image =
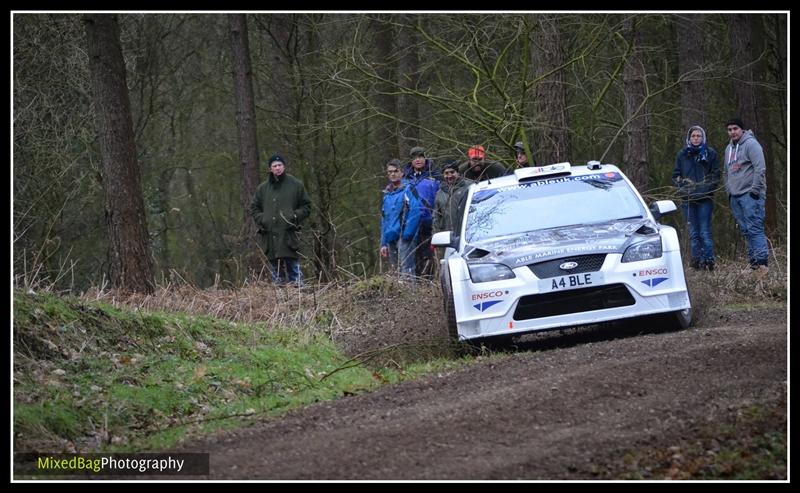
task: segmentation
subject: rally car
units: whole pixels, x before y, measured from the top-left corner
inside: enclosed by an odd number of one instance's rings
[[[593,161],[585,166],[574,166],[568,163],[518,169],[511,175],[480,182],[470,187],[460,230],[439,232],[431,238],[434,245],[446,248],[440,271],[449,336],[462,341],[514,336],[531,332],[642,317],[679,329],[686,329],[691,324],[692,312],[676,230],[658,222],[660,217],[677,209],[671,200],[656,201],[649,208],[628,178],[616,166]]]

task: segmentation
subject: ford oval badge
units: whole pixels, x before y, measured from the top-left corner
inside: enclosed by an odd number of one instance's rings
[[[577,264],[579,263],[570,261],[571,262],[565,262],[559,265],[559,268],[563,270],[570,270],[575,268],[579,265]]]

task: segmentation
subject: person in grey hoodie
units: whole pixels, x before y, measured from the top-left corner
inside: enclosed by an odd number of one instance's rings
[[[690,244],[691,261],[690,266],[695,269],[714,270],[715,260],[711,225],[714,206],[714,194],[719,186],[721,174],[717,152],[707,144],[706,132],[699,126],[692,126],[687,133],[684,146],[678,153],[672,175],[672,180],[677,189],[678,196],[682,201],[684,216],[687,222]]]
[[[764,275],[768,270],[768,245],[764,231],[766,187],[766,166],[762,148],[754,136],[752,130],[745,130],[744,124],[740,118],[733,118],[726,122],[726,127],[730,140],[725,150],[724,165],[726,176],[726,186],[733,215],[748,244],[748,257],[750,268]]]

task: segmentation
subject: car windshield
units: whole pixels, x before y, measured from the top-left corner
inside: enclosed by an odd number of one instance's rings
[[[606,172],[589,175],[565,177],[534,181],[503,188],[477,191],[473,196],[468,212],[465,238],[468,243],[537,230],[605,222],[621,219],[646,217],[646,211],[641,201],[618,172]]]

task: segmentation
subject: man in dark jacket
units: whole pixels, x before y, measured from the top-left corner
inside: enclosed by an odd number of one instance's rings
[[[515,156],[516,164],[517,168],[521,168],[533,166],[537,166],[535,159],[529,160],[525,150],[524,141],[518,141],[513,145]]]
[[[453,231],[453,235],[458,235],[461,225],[469,187],[474,181],[463,178],[459,175],[457,162],[452,161],[445,164],[443,168],[444,180],[436,196],[435,203],[433,230],[433,234],[443,231]]]
[[[715,262],[711,223],[714,204],[713,196],[720,183],[720,168],[716,151],[707,145],[705,130],[698,126],[692,126],[687,133],[685,145],[678,153],[672,175],[673,182],[677,188],[678,196],[683,202],[683,212],[688,225],[691,255],[690,267],[697,269],[713,270]]]
[[[497,162],[489,161],[485,161],[485,148],[481,145],[473,145],[468,151],[468,160],[460,165],[460,174],[466,178],[477,182],[500,177],[509,174],[509,170]]]
[[[298,233],[301,224],[310,214],[311,202],[302,182],[285,172],[285,160],[281,155],[275,154],[268,159],[270,173],[268,179],[258,187],[253,197],[249,211],[259,229],[258,234],[259,243],[268,259],[273,282],[278,285],[290,282],[302,287],[303,278],[298,259],[299,242]]]

